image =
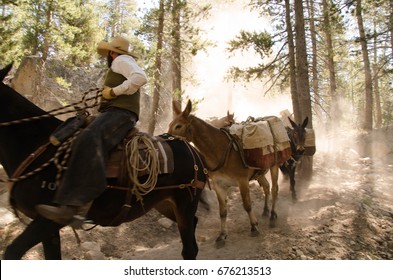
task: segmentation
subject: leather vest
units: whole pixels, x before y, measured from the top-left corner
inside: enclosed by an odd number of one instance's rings
[[[101,104],[98,110],[101,112],[107,110],[112,107],[117,107],[123,109],[128,110],[135,113],[139,120],[140,104],[140,94],[139,90],[131,95],[120,95],[113,99],[107,100],[101,97]],[[117,86],[123,83],[127,79],[123,75],[113,72],[112,69],[109,69],[105,79],[104,85],[112,88]]]

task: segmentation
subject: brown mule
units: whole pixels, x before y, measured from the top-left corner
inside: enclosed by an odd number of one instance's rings
[[[192,106],[190,100],[183,112],[173,103],[173,109],[176,116],[170,124],[168,133],[185,137],[188,141],[193,142],[199,151],[204,157],[210,172],[211,178],[215,181],[214,188],[218,199],[221,225],[221,231],[216,241],[217,246],[223,246],[227,237],[227,189],[236,182],[239,187],[243,203],[243,206],[249,217],[252,237],[259,235],[257,219],[252,209],[249,187],[249,181],[255,179],[263,187],[265,194],[265,200],[264,215],[268,215],[269,211],[268,204],[270,189],[269,183],[264,176],[270,168],[272,183],[272,208],[270,212],[270,217],[271,221],[277,220],[277,215],[275,211],[275,206],[278,194],[278,176],[279,165],[275,164],[266,170],[248,168],[244,166],[240,153],[233,148],[233,141],[221,130],[211,125],[199,118],[191,114]]]

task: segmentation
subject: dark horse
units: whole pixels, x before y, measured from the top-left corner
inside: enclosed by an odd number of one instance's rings
[[[290,159],[280,166],[280,169],[284,174],[289,176],[290,182],[290,188],[292,196],[292,200],[296,202],[297,198],[295,187],[295,177],[296,167],[298,162],[304,154],[305,150],[305,141],[306,131],[305,129],[307,125],[308,121],[308,117],[306,117],[302,124],[297,124],[289,118],[288,118],[290,122],[292,127],[286,127],[286,128],[290,141],[292,155]]]
[[[195,236],[197,217],[195,216],[202,187],[197,188],[192,182],[197,181],[203,186],[207,179],[203,171],[203,163],[199,155],[184,140],[176,139],[167,141],[173,151],[174,165],[173,173],[159,175],[154,190],[145,195],[141,203],[125,189],[107,188],[93,203],[87,214],[86,218],[101,226],[116,226],[122,223],[134,220],[154,208],[177,223],[183,245],[182,253],[183,259],[196,259],[198,248]],[[52,117],[5,126],[1,124],[15,120],[46,114],[45,111],[36,106],[14,90],[2,82],[12,65],[0,70],[0,160],[9,178],[15,172],[23,161],[40,147],[48,142],[48,136],[62,123],[59,119]],[[47,204],[51,202],[54,195],[54,189],[49,187],[54,185],[57,169],[54,164],[50,165],[38,173],[14,184],[10,194],[10,203],[14,209],[21,212],[32,219],[25,229],[5,250],[4,259],[20,259],[30,249],[37,244],[42,243],[46,259],[61,259],[60,230],[63,226],[39,216],[35,210],[36,204]],[[56,151],[56,147],[49,145],[47,149],[26,168],[24,174],[35,169],[52,158]],[[118,219],[120,213],[127,201],[131,208],[121,220]],[[191,187],[179,188],[181,184],[195,186]],[[117,184],[108,180],[108,186]],[[80,159],[88,163],[88,159]]]

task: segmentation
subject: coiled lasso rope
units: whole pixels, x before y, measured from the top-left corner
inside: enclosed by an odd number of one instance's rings
[[[128,175],[130,179],[134,185],[131,193],[136,194],[137,200],[142,200],[144,195],[145,195],[152,191],[156,185],[159,172],[160,172],[158,153],[155,148],[152,141],[148,137],[144,135],[135,135],[126,145],[127,169]],[[138,147],[140,143],[146,144],[147,149],[147,153],[146,160],[142,159],[138,151]],[[148,175],[147,179],[143,183],[139,181],[138,174],[144,170]],[[143,166],[140,166],[140,162],[143,162]]]

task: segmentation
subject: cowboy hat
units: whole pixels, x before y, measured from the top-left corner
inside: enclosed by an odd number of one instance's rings
[[[131,56],[135,58],[138,58],[138,54],[137,56],[136,53],[129,49],[130,42],[126,39],[120,36],[113,38],[111,42],[102,41],[98,43],[97,49],[97,53],[101,55],[102,56],[107,56],[109,51],[112,51],[121,54],[126,54]]]

